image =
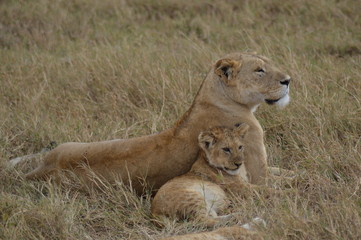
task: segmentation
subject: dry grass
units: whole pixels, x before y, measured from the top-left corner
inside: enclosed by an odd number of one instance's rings
[[[239,210],[245,214],[238,220],[245,222],[256,216],[262,216],[268,223],[268,227],[258,229],[268,239],[361,239],[361,105],[360,101],[361,83],[361,18],[358,1],[319,0],[223,1],[140,0],[132,1],[101,0],[15,1],[0,1],[0,226],[0,239],[156,239],[163,236],[199,231],[202,227],[192,222],[167,223],[165,229],[158,229],[150,221],[150,196],[140,199],[120,184],[113,186],[105,185],[102,191],[61,187],[48,182],[25,182],[22,178],[22,170],[5,169],[5,164],[10,158],[36,152],[53,140],[58,142],[75,141],[93,141],[138,136],[163,130],[172,125],[189,106],[205,74],[215,59],[228,52],[254,50],[271,58],[290,73],[294,80],[291,95],[293,102],[283,111],[276,111],[273,107],[261,106],[256,114],[266,132],[266,141],[270,164],[305,173],[298,176],[299,184],[295,196],[266,200],[261,198],[239,203]]]

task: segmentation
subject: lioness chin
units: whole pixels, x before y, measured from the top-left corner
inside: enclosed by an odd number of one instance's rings
[[[250,182],[256,184],[264,184],[267,171],[266,153],[263,141],[263,131],[253,112],[259,104],[265,102],[269,104],[288,103],[288,97],[290,77],[278,69],[266,58],[262,56],[251,54],[234,53],[225,56],[214,64],[202,84],[190,108],[173,127],[157,134],[129,139],[121,139],[109,141],[86,143],[77,143],[71,142],[62,144],[48,153],[38,167],[26,175],[26,179],[35,179],[48,177],[56,174],[63,169],[73,170],[80,178],[87,179],[87,172],[83,166],[87,165],[94,172],[111,181],[118,177],[122,179],[124,183],[129,184],[140,194],[144,191],[145,185],[157,189],[170,179],[185,173],[189,170],[196,159],[199,151],[197,137],[201,131],[216,126],[225,126],[230,127],[239,122],[243,122],[249,125],[249,141],[245,141],[244,159]]]

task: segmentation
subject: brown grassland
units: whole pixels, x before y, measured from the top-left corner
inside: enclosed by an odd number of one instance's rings
[[[297,185],[292,189],[295,193],[292,197],[286,194],[270,199],[259,198],[243,201],[235,199],[237,210],[244,213],[237,221],[246,222],[257,216],[263,217],[268,225],[257,229],[266,239],[361,239],[361,19],[360,2],[356,0],[298,0],[223,1],[141,0],[54,0],[1,0],[0,5],[0,239],[152,239],[205,230],[200,224],[190,221],[166,222],[163,229],[156,227],[150,220],[150,194],[140,198],[119,183],[114,186],[103,181],[101,190],[85,189],[70,181],[62,186],[48,182],[24,181],[22,175],[32,167],[25,165],[12,170],[6,166],[8,160],[15,157],[38,152],[51,141],[63,142],[72,141],[88,142],[138,136],[158,132],[171,126],[189,107],[203,78],[216,59],[227,53],[235,51],[255,51],[272,59],[292,76],[290,105],[281,111],[263,104],[255,114],[265,131],[269,165],[297,171]]]

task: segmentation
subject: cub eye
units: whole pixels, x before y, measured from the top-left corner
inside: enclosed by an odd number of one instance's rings
[[[265,73],[265,70],[262,68],[260,67],[256,69],[255,72],[260,73]]]
[[[241,146],[238,147],[239,150],[242,150],[243,148],[242,144]]]
[[[225,147],[227,148],[222,148],[222,150],[226,153],[231,153],[231,152],[230,148],[229,148]]]

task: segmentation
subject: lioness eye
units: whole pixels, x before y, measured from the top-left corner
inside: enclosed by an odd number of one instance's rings
[[[262,68],[258,68],[254,71],[259,73],[263,73],[266,71]]]
[[[239,146],[238,149],[241,150],[243,149],[243,146]]]
[[[226,153],[231,153],[231,152],[230,148],[222,148],[222,150]]]

